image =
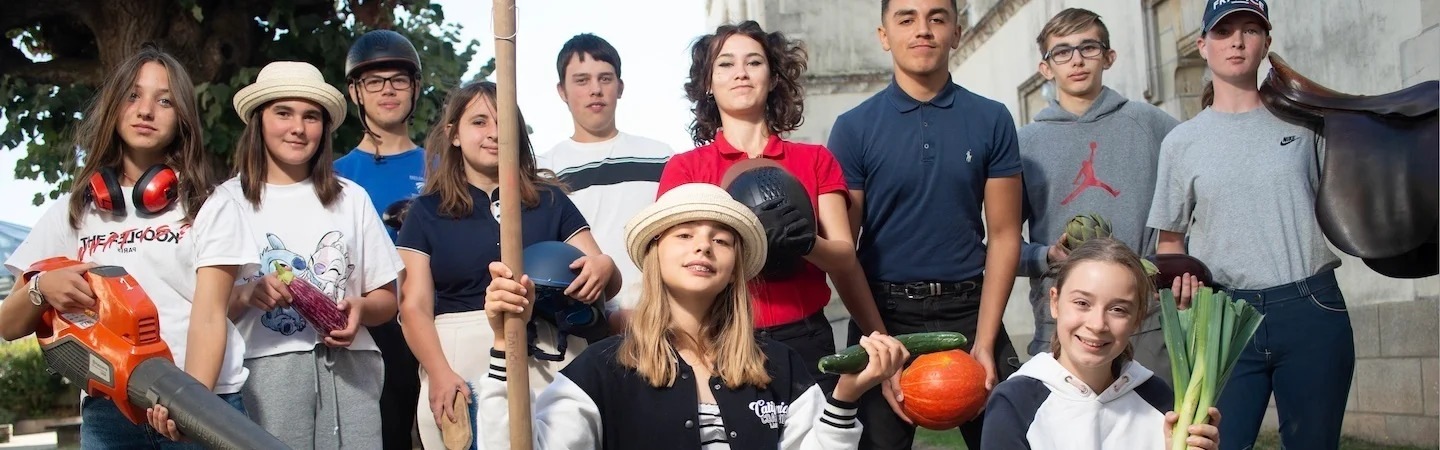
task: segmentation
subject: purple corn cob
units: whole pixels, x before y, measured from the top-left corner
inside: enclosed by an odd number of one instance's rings
[[[329,335],[331,331],[346,329],[347,317],[336,306],[336,302],[302,278],[296,277],[293,272],[285,268],[281,267],[278,272],[278,278],[287,285],[288,290],[292,297],[291,306],[308,322],[317,327],[319,333],[323,337]]]

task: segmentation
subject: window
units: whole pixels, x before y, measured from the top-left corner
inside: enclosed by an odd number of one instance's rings
[[[1044,109],[1055,96],[1054,89],[1054,84],[1046,80],[1040,73],[1038,71],[1018,87],[1020,126],[1028,125],[1034,116]]]
[[[1193,44],[1185,48],[1180,48],[1181,56],[1178,60],[1174,74],[1175,98],[1180,105],[1180,121],[1188,120],[1203,110],[1201,99],[1203,88],[1206,82],[1208,69],[1205,60],[1200,56],[1197,48]]]

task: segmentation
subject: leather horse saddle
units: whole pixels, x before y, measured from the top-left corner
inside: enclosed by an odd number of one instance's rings
[[[1324,155],[1316,201],[1316,215],[1323,234],[1341,251],[1360,258],[1377,273],[1394,278],[1416,278],[1440,274],[1440,165],[1440,123],[1436,112],[1440,105],[1440,81],[1426,81],[1395,92],[1371,96],[1346,94],[1329,89],[1297,73],[1273,52],[1268,55],[1273,67],[1259,89],[1264,103],[1277,117],[1312,128],[1323,138]]]

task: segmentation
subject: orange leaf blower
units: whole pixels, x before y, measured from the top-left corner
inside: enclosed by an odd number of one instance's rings
[[[48,367],[86,391],[88,395],[112,399],[123,415],[136,424],[147,424],[145,411],[158,403],[166,406],[178,429],[191,439],[212,448],[225,449],[282,449],[288,447],[174,364],[168,345],[161,338],[157,308],[132,276],[119,266],[99,266],[83,274],[96,298],[95,308],[81,313],[64,313],[51,309],[44,312],[36,333]],[[59,257],[38,261],[23,274],[26,281],[39,272],[82,264],[69,258]]]

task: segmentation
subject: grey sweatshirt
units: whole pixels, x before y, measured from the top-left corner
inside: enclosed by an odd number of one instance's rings
[[[1031,278],[1031,301],[1037,329],[1029,350],[1032,355],[1040,351],[1048,351],[1049,340],[1054,332],[1054,320],[1050,317],[1048,292],[1053,280],[1042,277],[1048,268],[1047,251],[1062,233],[1067,222],[1076,215],[1098,213],[1111,221],[1114,236],[1143,256],[1154,253],[1157,233],[1145,225],[1154,192],[1160,147],[1164,137],[1180,122],[1167,113],[1143,101],[1129,101],[1118,93],[1106,87],[1082,117],[1064,109],[1055,101],[1036,115],[1033,122],[1019,129],[1018,134],[1025,186],[1022,219],[1028,222],[1028,241],[1023,243],[1018,275]],[[1146,320],[1140,332],[1152,326],[1158,328],[1158,320]]]

